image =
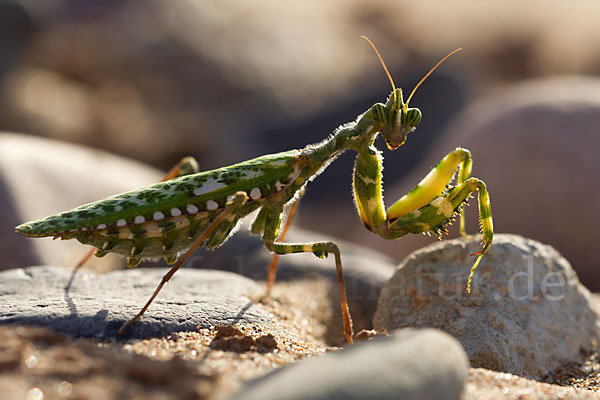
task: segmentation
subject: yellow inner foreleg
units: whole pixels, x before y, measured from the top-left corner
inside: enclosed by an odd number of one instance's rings
[[[442,159],[435,168],[428,173],[415,188],[398,200],[387,209],[387,219],[395,219],[407,214],[428,204],[437,197],[442,194],[448,184],[451,180],[456,170],[460,165],[460,171],[458,179],[458,185],[470,177],[472,164],[470,152],[466,149],[461,148],[457,148]]]

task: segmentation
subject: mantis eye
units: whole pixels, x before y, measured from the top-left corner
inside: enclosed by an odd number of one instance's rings
[[[420,110],[416,108],[409,108],[406,113],[404,128],[407,133],[413,130],[420,122],[422,118],[422,114]]]

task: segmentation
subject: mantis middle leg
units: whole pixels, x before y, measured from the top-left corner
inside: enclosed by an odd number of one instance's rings
[[[311,252],[316,256],[320,258],[326,258],[330,253],[334,255],[341,307],[344,324],[344,335],[348,343],[353,344],[353,337],[352,322],[349,310],[346,293],[340,253],[338,246],[334,243],[329,241],[325,241],[308,243],[284,243],[277,241],[283,213],[283,205],[278,203],[270,205],[265,205],[253,225],[253,231],[260,225],[263,229],[263,240],[266,248],[277,255],[282,255],[296,253]]]

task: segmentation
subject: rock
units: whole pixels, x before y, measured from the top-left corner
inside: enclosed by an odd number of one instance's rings
[[[0,323],[13,323],[25,325],[40,325],[56,331],[82,337],[109,338],[122,338],[117,332],[121,325],[136,314],[149,298],[167,270],[156,268],[151,269],[141,268],[98,275],[82,270],[75,277],[69,291],[65,290],[72,274],[64,268],[43,266],[9,270],[0,273]],[[249,298],[259,292],[259,286],[249,279],[228,272],[181,269],[165,286],[143,317],[130,328],[125,338],[141,338],[163,335],[176,331],[182,331],[236,323],[252,323],[269,321],[267,315],[260,306],[256,306]]]
[[[456,118],[419,166],[416,173],[397,187],[392,187],[386,192],[393,198],[411,189],[432,165],[436,164],[444,155],[458,146],[467,147],[473,154],[473,175],[485,181],[489,190],[496,231],[516,233],[551,245],[567,258],[578,274],[582,282],[593,291],[600,291],[600,253],[591,250],[596,247],[595,233],[600,215],[600,186],[595,184],[600,167],[598,126],[600,126],[600,79],[564,76],[519,83],[475,103]],[[469,207],[467,220],[471,233],[477,230],[476,207]],[[390,254],[404,255],[409,240],[403,240],[397,248],[390,248]],[[409,250],[422,247],[422,240]]]
[[[580,359],[580,350],[590,350],[597,342],[599,331],[597,315],[592,311],[590,294],[579,282],[568,262],[550,246],[514,235],[499,234],[494,237],[494,244],[484,256],[475,274],[471,295],[467,296],[464,291],[469,269],[475,258],[468,255],[476,252],[477,244],[475,237],[468,241],[458,239],[430,246],[413,253],[405,259],[382,291],[374,320],[374,328],[391,330],[403,327],[431,327],[441,329],[456,337],[463,345],[473,366],[508,372],[521,376],[539,378],[563,364]]]
[[[346,400],[357,399],[458,399],[463,389],[468,371],[468,363],[464,351],[456,340],[448,335],[432,329],[420,330],[407,329],[395,333],[391,336],[361,343],[336,353],[330,353],[320,357],[314,357],[282,368],[248,383],[230,399],[235,400],[270,399],[325,399],[329,400],[342,399]]]
[[[160,180],[162,174],[156,170],[133,161],[90,148],[17,134],[0,133],[0,254],[2,254],[2,269],[39,264],[49,264],[74,266],[89,248],[75,241],[54,241],[50,238],[32,239],[20,236],[14,232],[14,227],[23,222],[40,218],[118,193],[146,185]],[[125,263],[120,258],[112,257],[93,261],[106,270]]]

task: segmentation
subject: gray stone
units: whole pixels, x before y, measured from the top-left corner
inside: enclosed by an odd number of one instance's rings
[[[144,186],[160,180],[162,173],[145,165],[97,150],[81,146],[18,134],[0,133],[0,254],[2,254],[2,269],[40,264],[74,266],[89,248],[75,241],[54,241],[50,238],[32,239],[20,236],[13,231],[15,226],[27,221],[40,218],[118,193]],[[104,270],[125,264],[121,258],[107,256],[101,260],[91,260],[102,265]]]
[[[316,357],[293,364],[250,382],[232,397],[232,400],[277,399],[349,400],[358,399],[402,399],[409,400],[458,399],[464,387],[468,371],[468,361],[463,349],[455,339],[445,333],[430,329],[420,330],[406,329],[395,333],[391,336],[360,343],[337,353],[329,353],[321,357]]]
[[[464,292],[467,276],[474,259],[468,255],[477,251],[477,241],[458,239],[430,246],[413,253],[405,259],[382,291],[374,321],[375,328],[396,329],[402,327],[431,327],[441,329],[458,338],[469,356],[471,365],[538,379],[545,374],[566,363],[580,360],[580,351],[593,348],[599,337],[598,317],[591,308],[592,302],[589,292],[579,282],[568,262],[552,247],[515,235],[500,234],[494,237],[494,244],[484,256],[476,272],[470,297]]]
[[[121,325],[136,314],[149,298],[167,270],[156,268],[151,269],[143,268],[112,272],[102,275],[97,275],[84,270],[76,274],[69,290],[66,289],[72,273],[64,268],[43,266],[9,270],[0,273],[0,323],[13,323],[45,326],[56,331],[82,337],[111,338],[124,338],[117,333]],[[133,325],[124,337],[128,338],[142,338],[167,334],[174,331],[194,330],[198,327],[207,328],[221,324],[265,322],[269,319],[260,306],[255,306],[250,297],[256,295],[261,288],[253,281],[235,274],[219,271],[181,269],[165,286],[142,318]]]

